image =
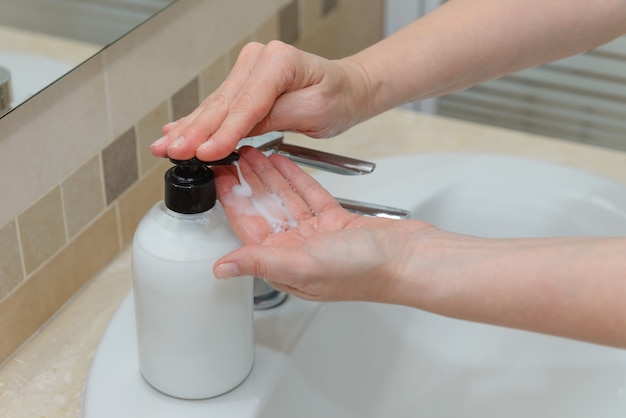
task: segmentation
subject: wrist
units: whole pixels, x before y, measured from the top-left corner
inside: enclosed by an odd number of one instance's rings
[[[355,125],[368,119],[386,110],[382,101],[381,90],[381,83],[372,77],[367,68],[363,63],[353,57],[347,57],[336,61],[343,69],[345,74],[345,83],[348,87],[349,106],[354,110],[354,119],[352,125]]]

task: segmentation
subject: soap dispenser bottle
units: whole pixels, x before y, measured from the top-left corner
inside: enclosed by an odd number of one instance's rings
[[[253,326],[253,277],[245,277],[229,280],[217,280],[213,274],[213,265],[217,259],[240,246],[240,242],[231,229],[221,206],[216,200],[216,191],[213,171],[205,163],[195,159],[184,161],[171,160],[175,165],[165,173],[165,198],[148,212],[137,227],[132,245],[132,268],[140,369],[143,376],[153,387],[170,396],[187,399],[203,399],[223,394],[240,384],[250,372],[254,359]]]

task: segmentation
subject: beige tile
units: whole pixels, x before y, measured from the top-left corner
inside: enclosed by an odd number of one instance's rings
[[[340,58],[354,53],[382,39],[382,27],[383,5],[382,0],[342,0],[320,23],[315,33],[301,37],[295,45],[302,49],[332,59]]]
[[[33,272],[45,262],[66,243],[66,237],[62,206],[61,192],[58,186],[18,217],[18,221],[19,233],[24,257],[25,271],[27,275]]]
[[[4,225],[13,219],[78,168],[80,164],[99,152],[112,138],[110,134],[106,105],[106,97],[101,57],[97,56],[89,60],[0,120],[0,176],[3,180],[0,184],[0,194],[3,198],[2,207],[0,211],[0,225]],[[18,173],[29,173],[18,181],[12,181]]]
[[[162,126],[172,120],[169,104],[168,102],[163,102],[152,110],[137,123],[136,128],[136,136],[138,148],[139,164],[140,176],[148,171],[158,163],[160,159],[153,156],[150,151],[150,146],[154,141],[162,136]]]
[[[107,205],[111,204],[129,187],[138,179],[138,171],[137,150],[135,134],[134,128],[131,128],[113,142],[102,151],[102,160],[104,176],[105,192]]]
[[[279,13],[279,39],[282,41],[293,45],[298,40],[300,35],[299,6],[297,0],[293,0],[293,1],[281,9]]]
[[[198,78],[194,76],[194,78],[174,94],[171,99],[172,114],[173,120],[177,120],[191,113],[199,104],[199,85]]]
[[[127,192],[122,195],[118,201],[122,239],[123,246],[131,242],[136,228],[139,222],[150,208],[159,201],[163,199],[164,191],[164,176],[165,172],[172,164],[166,160],[161,160],[149,173],[131,187]]]
[[[179,0],[119,41],[104,50],[105,73],[107,78],[113,134],[118,135],[125,131],[157,104],[166,100],[180,88],[181,84],[198,75],[216,59],[227,51],[245,34],[249,33],[260,22],[266,20],[285,4],[286,0],[266,0],[258,3],[245,0],[213,1],[187,1]],[[140,94],[135,93],[139,82],[141,87]]]
[[[11,222],[0,230],[0,301],[8,294],[23,280],[24,276],[16,226],[15,222]]]
[[[324,5],[323,4],[323,0],[298,0],[299,6],[299,17],[300,33],[303,37],[314,32],[318,25],[322,15]]]
[[[258,29],[260,22],[265,22],[272,18],[277,18],[278,11],[294,0],[266,0],[259,2],[252,2],[244,0],[232,0],[227,2],[223,2],[217,6],[208,2],[204,2],[198,6],[198,12],[195,16],[199,20],[200,24],[196,25],[197,35],[205,39],[213,38],[220,50],[226,45],[226,50],[230,50],[236,43],[240,43],[243,36],[251,35]],[[213,25],[206,25],[206,21],[205,16],[220,12],[220,19],[215,21]],[[277,35],[272,38],[277,40]],[[241,12],[245,9],[245,13]]]
[[[199,78],[200,88],[200,97],[204,98],[211,94],[222,82],[226,78],[228,71],[229,60],[225,54],[219,58],[200,74]]]
[[[279,22],[278,15],[276,14],[269,18],[257,28],[253,34],[253,40],[260,42],[265,44],[273,40],[279,39]]]
[[[105,207],[102,173],[99,155],[92,158],[61,184],[64,211],[69,239],[73,237],[99,214]]]
[[[196,68],[194,51],[201,49],[202,40],[195,37],[189,23],[193,19],[194,9],[192,1],[178,1],[103,51],[106,77],[109,89],[111,119],[113,134],[118,136],[127,130],[157,105],[168,100],[174,92],[180,88],[181,83],[192,78],[199,72]],[[138,92],[138,82],[141,87]]]
[[[84,284],[97,272],[105,266],[120,250],[117,225],[114,206],[112,207],[77,237],[42,268],[34,274],[0,303],[0,360],[0,364],[37,330]]]

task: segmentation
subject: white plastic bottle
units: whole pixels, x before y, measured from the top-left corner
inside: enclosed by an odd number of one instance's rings
[[[136,231],[132,247],[133,285],[141,373],[152,386],[165,394],[184,399],[203,399],[223,394],[240,384],[250,372],[254,356],[253,327],[253,277],[224,280],[217,280],[212,273],[214,261],[241,245],[232,231],[216,196],[213,172],[201,162],[195,159],[187,161],[174,161],[175,165],[165,175],[165,199],[154,206],[141,221]]]

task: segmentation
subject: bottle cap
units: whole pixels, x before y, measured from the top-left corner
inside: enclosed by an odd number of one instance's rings
[[[239,155],[234,152],[226,158],[222,160],[210,162],[205,162],[194,158],[187,160],[180,160],[170,159],[170,161],[176,165],[165,172],[165,194],[164,201],[166,206],[171,210],[178,213],[187,214],[192,214],[204,212],[212,208],[216,202],[216,190],[214,174],[210,167],[212,165],[229,165],[238,159]]]

